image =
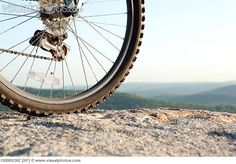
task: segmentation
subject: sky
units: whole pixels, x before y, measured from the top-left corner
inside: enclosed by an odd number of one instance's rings
[[[138,60],[135,64],[135,66],[127,80],[129,82],[189,82],[236,81],[236,18],[235,20],[236,13],[236,0],[145,0],[146,14],[146,28],[144,34],[143,44],[141,48],[141,52],[138,56]]]

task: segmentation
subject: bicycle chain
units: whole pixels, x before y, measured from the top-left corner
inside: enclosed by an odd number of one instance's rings
[[[21,56],[30,57],[38,59],[47,60],[53,61],[57,61],[57,59],[43,56],[35,55],[30,54],[16,51],[10,50],[8,49],[0,48],[0,55],[4,53],[4,52],[7,53]],[[25,1],[39,1],[37,0],[22,0]]]
[[[30,57],[38,59],[47,60],[54,61],[58,61],[54,58],[46,57],[44,56],[34,55],[26,53],[15,51],[7,49],[0,48],[1,53],[0,54],[5,53],[3,52],[7,53],[21,56]]]

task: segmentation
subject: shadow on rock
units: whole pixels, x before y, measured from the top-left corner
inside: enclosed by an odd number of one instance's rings
[[[224,130],[218,130],[220,131],[215,130],[217,131],[211,131],[207,134],[210,136],[217,137],[224,137],[231,141],[236,141],[236,132],[228,132]]]
[[[49,128],[62,128],[64,130],[69,130],[84,131],[88,131],[84,129],[83,129],[72,124],[61,123],[57,122],[56,123],[50,122],[37,122],[33,124],[36,126],[43,126]]]
[[[31,151],[33,149],[30,147],[26,147],[28,148],[18,149],[16,150],[7,154],[7,156],[18,156],[25,155]]]
[[[1,157],[4,153],[4,148],[2,147],[0,147],[0,155]]]

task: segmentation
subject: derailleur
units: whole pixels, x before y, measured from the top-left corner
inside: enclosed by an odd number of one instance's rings
[[[44,25],[46,25],[47,29],[48,30],[37,30],[34,34],[29,43],[34,46],[37,46],[51,53],[53,58],[58,61],[64,60],[67,55],[69,50],[69,46],[67,46],[64,42],[64,41],[68,36],[67,31],[66,33],[71,17],[75,17],[79,10],[83,5],[83,0],[63,0],[65,1],[59,0],[38,0],[38,1],[40,5],[40,17]],[[55,5],[52,5],[52,1],[53,3]]]
[[[60,61],[64,60],[67,55],[70,48],[69,47],[69,46],[62,42],[68,37],[67,34],[63,34],[62,36],[55,36],[51,34],[44,30],[37,30],[32,38],[29,42],[32,46],[37,46],[41,48],[46,51],[50,52],[55,60]]]

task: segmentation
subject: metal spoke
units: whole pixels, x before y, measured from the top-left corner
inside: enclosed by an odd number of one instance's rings
[[[11,49],[16,47],[29,40],[33,37],[32,36],[24,40],[9,48],[6,50],[11,50]],[[6,51],[2,51],[1,53],[0,51],[0,55],[4,53]],[[43,33],[39,33],[36,35],[34,36],[37,36]]]
[[[13,82],[19,73],[22,69],[25,64],[29,58],[30,57],[27,57],[17,72],[13,78],[10,82],[10,83],[14,83]]]
[[[17,72],[14,77],[11,81],[12,84],[13,82],[22,69],[26,62],[28,61],[29,57],[27,57]],[[33,50],[34,52],[35,47],[33,47],[32,51],[29,53],[32,54]]]
[[[45,30],[34,36],[37,36],[41,34],[43,35],[40,37],[40,41],[39,39],[38,41],[39,37],[32,43],[36,43],[34,42],[38,40],[37,44],[41,42],[44,35],[45,35],[47,27],[46,29],[46,27],[43,29]],[[31,71],[35,62],[36,58],[33,58],[33,60],[31,64],[31,66],[29,72]],[[25,90],[29,79],[29,77],[27,77],[24,87],[24,91]],[[37,56],[38,51],[39,47],[37,47],[36,50],[36,52],[34,56]]]
[[[100,3],[106,3],[111,2],[118,1],[120,0],[104,0],[98,1],[94,1],[87,0],[87,1],[83,3],[85,4],[91,4],[95,3],[93,4],[97,3],[95,4]]]
[[[34,11],[39,12],[39,11],[25,6],[13,3],[2,0],[0,0],[0,2],[1,2],[11,5],[16,6],[21,8],[28,9]]]
[[[1,72],[9,65],[19,56],[15,56],[12,60],[5,65],[0,71]]]
[[[86,61],[89,66],[90,70],[92,71],[93,75],[97,82],[98,82],[98,80],[97,76],[96,76],[94,71],[87,57],[86,56],[84,51],[80,43],[79,44],[79,45],[81,49],[81,51]]]
[[[53,61],[51,61],[49,65],[43,80],[41,84],[38,92],[38,96],[39,96],[43,85],[45,81],[45,77],[47,77],[49,71]]]
[[[105,69],[95,56],[84,43],[80,38],[78,38],[85,47],[89,52],[95,60],[100,66],[104,71],[106,73],[107,73],[106,69]],[[92,72],[94,76],[94,77],[98,83],[98,79],[97,76],[96,76],[94,71],[87,57],[86,56],[82,47],[80,43],[79,46],[81,47],[81,51],[83,54],[90,68],[90,69]],[[73,33],[75,37],[76,37],[75,34],[76,33]]]
[[[33,17],[27,19],[22,22],[19,23],[15,25],[8,29],[1,32],[0,31],[0,35],[1,35],[19,26],[29,21],[30,20],[31,20],[37,16],[40,14],[38,14]]]
[[[57,62],[55,61],[53,73],[53,79],[55,76],[56,69],[57,63]],[[50,97],[53,98],[53,90],[54,84],[52,84],[51,87]]]
[[[0,71],[1,72],[7,67],[20,56],[18,55],[16,56],[2,68]],[[27,49],[31,46],[30,45],[26,47],[22,52],[22,53]]]
[[[88,81],[87,76],[85,69],[84,61],[83,58],[80,45],[78,37],[75,37],[78,45],[80,56],[82,64],[82,65],[84,76],[86,83],[87,89],[89,89]],[[77,29],[75,22],[76,21],[73,21],[74,27],[75,28],[75,32],[76,36],[78,36]]]
[[[91,51],[81,39],[80,40],[81,42],[84,46],[89,52],[95,60],[100,66],[104,71],[106,73],[108,72],[106,70],[103,66],[98,60],[95,56]]]
[[[14,77],[11,81],[12,84],[13,82],[19,73],[22,69],[25,64],[29,58],[29,56],[28,56],[23,63],[20,68],[17,72]],[[33,43],[35,43],[37,40],[37,44],[42,40],[42,36],[40,39],[39,36],[36,40],[35,39]],[[33,47],[32,51],[29,53],[32,54],[36,47]],[[45,31],[43,35],[47,32]],[[28,47],[29,47],[29,46],[28,45]],[[38,48],[38,47],[37,46],[37,48]],[[34,57],[34,59],[35,59],[35,58]]]
[[[69,71],[69,67],[66,60],[65,61],[65,62],[67,69],[70,79],[73,89],[75,93],[76,96],[78,94],[75,87],[71,74],[70,69]]]
[[[111,44],[109,45],[111,45],[118,51],[120,51],[120,49],[118,48],[108,39],[100,32],[92,25],[90,24],[92,23],[90,23],[85,19],[82,17],[81,18],[93,29],[104,39],[109,43]]]
[[[37,12],[33,12],[26,14],[22,15],[12,14],[4,13],[0,13],[0,15],[10,15],[15,17],[12,17],[8,18],[1,20],[0,19],[0,23],[3,22],[4,22],[15,19],[22,17],[34,17],[32,16],[28,16]]]
[[[103,30],[104,31],[105,31],[113,35],[114,36],[115,36],[123,40],[124,40],[124,38],[118,35],[111,31],[106,29],[106,28],[100,26],[93,22],[88,20],[89,19],[83,19],[85,20],[89,23],[90,23],[95,26]]]
[[[114,64],[115,62],[108,57],[96,48],[94,48],[96,47],[92,45],[86,41],[81,37],[79,37],[79,36],[75,34],[74,30],[70,27],[68,30],[75,35],[78,39],[82,41],[86,44],[91,48],[97,52],[97,53],[101,55],[109,61]]]
[[[64,70],[64,61],[62,61],[62,73],[63,87],[63,98],[65,98],[66,97],[65,92],[65,83]]]
[[[105,23],[105,22],[91,21],[91,20],[89,20],[91,22],[95,24],[107,25],[106,26],[115,26],[115,27],[122,27],[122,28],[126,28],[126,26],[125,25],[121,25],[121,24]],[[83,20],[77,19],[76,21],[81,21],[82,22]],[[87,20],[88,20],[88,19]]]
[[[20,56],[18,55],[16,56],[2,68],[0,71],[1,72],[14,61]],[[28,45],[22,52],[22,53],[26,51],[31,45]],[[33,43],[36,41],[37,41],[36,39]],[[28,38],[27,40],[29,40]],[[18,43],[17,45],[19,45]],[[13,47],[15,47],[14,45]],[[37,35],[36,34],[36,36],[37,36]],[[31,36],[31,38],[32,38],[32,37]],[[2,53],[3,53],[3,52],[2,51]],[[0,52],[0,54],[1,54],[1,53]]]
[[[127,14],[127,12],[124,12],[120,13],[111,13],[107,14],[93,15],[87,15],[83,16],[83,18],[87,18],[96,17],[105,17],[112,16],[125,15]]]
[[[29,78],[28,76],[27,78],[24,85],[24,92],[26,89]],[[29,71],[30,72],[31,71],[35,62],[36,57],[35,59],[34,57]],[[37,47],[36,50],[35,57],[37,55],[39,47]]]

